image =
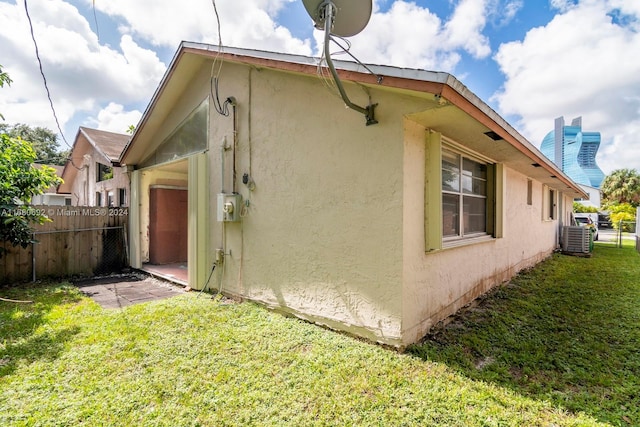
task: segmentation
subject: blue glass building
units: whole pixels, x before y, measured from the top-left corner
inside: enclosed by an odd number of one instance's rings
[[[563,117],[555,118],[555,128],[544,137],[540,148],[541,152],[551,160],[576,183],[596,188],[600,188],[605,175],[596,163],[596,155],[601,142],[600,132],[582,132],[582,117],[574,118],[570,126],[566,126]]]

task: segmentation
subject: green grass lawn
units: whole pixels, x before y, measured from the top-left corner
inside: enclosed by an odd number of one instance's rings
[[[138,305],[119,310],[105,310],[66,283],[48,283],[0,289],[0,297],[35,300],[30,305],[0,302],[0,426],[68,425],[213,426],[279,425],[472,426],[544,426],[639,425],[640,371],[640,258],[630,246],[619,250],[599,243],[591,259],[555,255],[537,268],[523,274],[482,300],[480,305],[461,314],[452,324],[402,354],[269,311],[252,303],[235,304],[192,293],[166,300]]]
[[[520,274],[509,283],[481,299],[479,305],[462,310],[447,327],[434,329],[426,341],[410,348],[409,352],[426,360],[443,363],[467,378],[494,384],[539,401],[547,401],[573,412],[581,411],[599,420],[616,425],[640,425],[640,257],[627,241],[626,247],[619,249],[610,244],[596,244],[592,258],[571,257],[558,254],[531,270]]]

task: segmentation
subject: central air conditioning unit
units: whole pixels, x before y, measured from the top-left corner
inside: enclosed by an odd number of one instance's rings
[[[591,232],[587,227],[579,226],[563,226],[562,245],[563,251],[573,253],[590,253],[590,246]]]

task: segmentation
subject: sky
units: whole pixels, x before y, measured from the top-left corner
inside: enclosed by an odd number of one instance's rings
[[[364,63],[448,72],[457,78],[537,147],[561,115],[569,125],[574,117],[582,117],[583,130],[600,132],[602,140],[596,161],[605,174],[621,168],[640,168],[640,0],[373,0],[373,11],[366,29],[349,39],[351,53]],[[21,123],[46,127],[59,133],[41,74],[27,16],[28,12],[52,103],[62,131],[61,148],[73,143],[80,125],[124,134],[131,125],[136,126],[182,40],[191,41],[311,56],[321,55],[322,32],[315,30],[301,0],[0,0],[0,64],[13,82],[0,90],[0,112],[8,124]],[[215,8],[221,21],[219,32]]]

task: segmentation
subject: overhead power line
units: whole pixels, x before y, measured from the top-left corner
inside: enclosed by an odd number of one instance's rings
[[[29,13],[27,0],[24,0],[25,11],[29,24],[30,32],[34,45],[36,57],[39,65],[39,70],[43,80],[44,86],[46,90],[47,96],[53,115],[55,121],[59,132],[64,143],[72,150],[73,148],[66,139],[61,127],[51,96],[51,95],[43,68],[36,39],[34,33],[32,21]],[[73,161],[71,154],[71,152],[67,160],[73,167],[78,170],[82,170],[82,168],[77,166]]]
[[[95,4],[95,0],[93,0],[92,3],[93,15],[96,28],[96,34],[99,42],[100,39],[100,36],[98,22],[96,12]]]
[[[219,14],[217,8],[216,1],[212,0],[212,2],[216,18],[217,23],[218,37],[218,46],[221,47],[222,45],[221,30],[221,26]]]
[[[31,36],[34,44],[36,57],[39,65],[39,70],[42,77],[51,109],[59,132],[63,140],[68,147],[72,148],[70,144],[67,141],[61,128],[54,106],[51,96],[46,77],[43,70],[42,62],[40,56],[37,42],[34,33],[32,21],[29,13],[27,0],[24,0],[25,11],[29,23],[30,31]]]

